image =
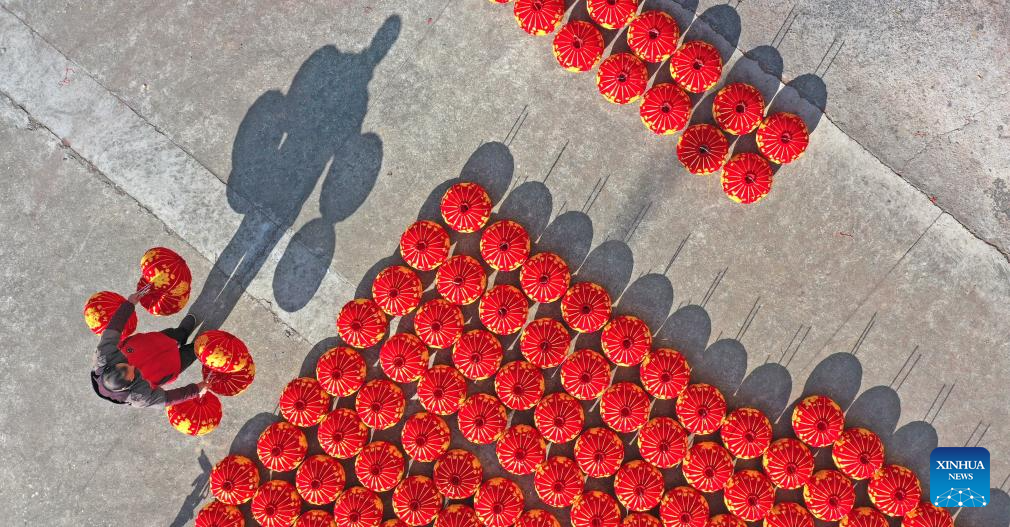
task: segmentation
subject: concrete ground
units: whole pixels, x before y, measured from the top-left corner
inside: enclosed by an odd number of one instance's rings
[[[501,201],[497,215],[521,220],[538,239],[538,248],[560,251],[582,278],[601,282],[618,301],[617,310],[642,315],[661,341],[687,353],[699,380],[716,383],[733,401],[780,416],[803,393],[829,393],[846,408],[848,423],[871,427],[885,439],[889,461],[910,465],[928,482],[928,454],[934,446],[984,445],[992,453],[992,504],[957,512],[957,526],[1010,526],[1010,405],[1010,206],[1008,8],[1001,2],[745,2],[738,5],[664,0],[645,3],[673,14],[692,37],[713,41],[729,59],[726,79],[754,82],[776,108],[800,113],[814,129],[811,148],[801,160],[778,171],[771,195],[747,208],[726,200],[715,178],[690,176],[675,162],[672,139],[648,136],[633,108],[611,106],[597,94],[590,74],[575,75],[556,68],[548,39],[528,37],[515,27],[509,7],[482,2],[384,1],[203,3],[97,1],[81,4],[1,0],[0,21],[0,165],[2,169],[0,334],[9,345],[0,366],[8,375],[0,387],[0,491],[9,525],[187,525],[206,497],[207,469],[230,451],[246,451],[273,416],[280,388],[334,341],[334,316],[344,301],[366,294],[370,278],[392,259],[401,230],[417,217],[431,217],[447,182],[459,177],[483,181]],[[221,428],[197,440],[176,433],[160,412],[115,408],[95,398],[85,378],[96,340],[81,323],[81,305],[97,289],[130,290],[141,253],[158,244],[180,251],[194,269],[197,308],[209,323],[242,336],[255,354],[259,376],[248,393],[226,401]],[[141,315],[141,327],[152,330],[177,321]]]

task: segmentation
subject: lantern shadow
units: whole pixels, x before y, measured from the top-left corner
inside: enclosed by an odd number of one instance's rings
[[[725,65],[731,58],[738,44],[742,29],[740,16],[736,9],[727,4],[718,4],[707,9],[696,17],[684,33],[683,41],[702,40],[710,43],[718,49]]]

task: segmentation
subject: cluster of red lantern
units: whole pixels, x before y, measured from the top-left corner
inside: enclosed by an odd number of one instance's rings
[[[701,94],[713,88],[723,76],[723,59],[714,45],[699,40],[681,41],[681,31],[673,17],[660,10],[639,11],[639,0],[587,0],[586,9],[592,21],[572,20],[562,25],[566,5],[563,0],[515,0],[514,6],[515,19],[522,30],[536,36],[554,33],[553,54],[561,67],[572,72],[588,72],[599,63],[595,80],[599,91],[608,101],[622,105],[642,100],[639,108],[641,120],[648,129],[659,136],[682,132],[689,122],[693,105],[690,94]],[[803,120],[795,114],[781,112],[766,116],[764,98],[755,87],[744,83],[731,83],[720,89],[713,99],[713,117],[721,129],[700,123],[685,129],[676,144],[677,157],[690,173],[703,175],[722,170],[722,189],[732,199],[740,203],[752,203],[766,196],[772,185],[773,171],[769,163],[784,164],[798,159],[809,145],[809,132]],[[737,136],[754,132],[760,154],[740,153],[727,160],[731,144],[722,131]],[[605,42],[601,30],[619,30],[625,28],[629,52],[615,53],[604,59]],[[667,62],[674,83],[657,83],[650,87],[647,63],[659,64]],[[509,0],[492,0],[503,4]]]

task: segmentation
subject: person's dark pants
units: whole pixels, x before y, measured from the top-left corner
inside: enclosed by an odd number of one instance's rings
[[[177,328],[170,328],[162,330],[162,333],[177,341],[179,345],[180,363],[180,373],[186,370],[196,359],[194,345],[187,342],[194,328],[195,324],[191,323],[192,317],[188,315]]]

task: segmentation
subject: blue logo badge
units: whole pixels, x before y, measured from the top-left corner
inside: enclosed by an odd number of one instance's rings
[[[980,447],[938,447],[933,450],[930,456],[930,498],[934,505],[941,507],[981,507],[986,505],[990,498],[990,455],[987,449]]]

